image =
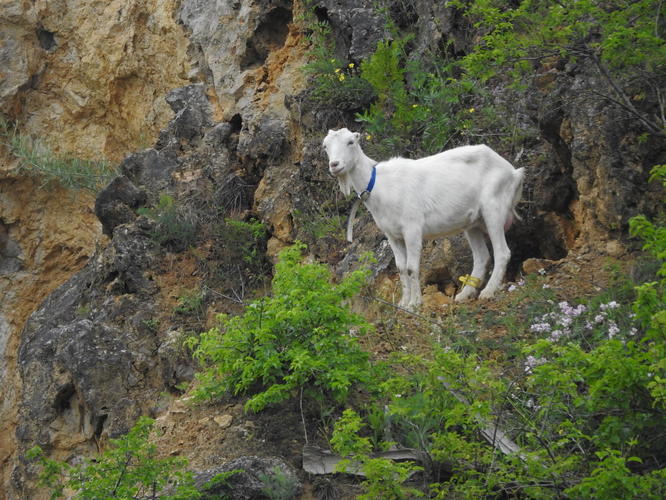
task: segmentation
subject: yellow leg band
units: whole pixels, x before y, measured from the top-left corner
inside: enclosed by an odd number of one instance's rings
[[[472,286],[470,287],[478,288],[480,287],[482,282],[480,278],[474,277],[470,275],[464,275],[458,278],[465,285]]]

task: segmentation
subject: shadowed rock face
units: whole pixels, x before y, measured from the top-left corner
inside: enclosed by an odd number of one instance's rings
[[[163,308],[161,292],[155,274],[165,251],[153,240],[156,222],[137,213],[139,208],[155,202],[163,192],[168,192],[203,219],[212,220],[220,215],[220,206],[235,212],[250,209],[254,190],[264,168],[277,162],[286,147],[284,123],[268,115],[258,116],[242,134],[238,120],[214,124],[211,119],[211,107],[201,84],[174,90],[167,99],[176,112],[174,118],[162,132],[155,147],[128,156],[121,165],[122,175],[113,180],[96,198],[95,211],[111,240],[82,270],[52,293],[30,317],[23,329],[18,357],[18,368],[23,385],[16,436],[20,453],[36,444],[51,452],[60,450],[87,455],[101,442],[126,433],[138,416],[152,413],[161,393],[192,377],[191,363],[179,352],[168,324],[159,329],[151,322]],[[19,495],[30,495],[31,471],[20,465],[14,470],[12,488]],[[7,263],[13,246],[7,237],[2,241]]]

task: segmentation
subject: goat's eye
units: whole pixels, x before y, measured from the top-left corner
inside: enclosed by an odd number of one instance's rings
[[[347,145],[350,146],[352,146],[354,143],[354,141],[349,141]]]

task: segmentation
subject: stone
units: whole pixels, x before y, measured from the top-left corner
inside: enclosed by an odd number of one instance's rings
[[[625,253],[625,249],[622,243],[616,240],[611,240],[606,243],[606,254],[612,257],[616,258],[620,257]]]
[[[231,425],[233,418],[231,415],[227,414],[223,415],[220,415],[213,417],[213,420],[220,428],[225,429],[229,427]]]
[[[540,271],[547,272],[554,264],[555,266],[555,261],[544,259],[531,258],[526,260],[522,263],[522,268],[525,274],[533,274],[540,273]]]
[[[104,234],[111,236],[115,227],[132,221],[136,218],[135,209],[146,202],[146,193],[138,188],[125,176],[118,176],[105,188],[100,192],[95,201],[95,214],[102,224]]]
[[[167,187],[171,180],[171,173],[180,165],[175,153],[169,150],[161,151],[151,148],[140,152],[131,154],[123,160],[120,166],[121,172],[134,182],[140,186],[149,188],[151,191],[155,189],[163,189]]]

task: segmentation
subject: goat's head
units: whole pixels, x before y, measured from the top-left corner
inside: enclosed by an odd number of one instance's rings
[[[351,189],[351,185],[347,176],[355,166],[360,156],[360,134],[351,132],[347,128],[343,128],[336,131],[330,129],[328,134],[324,140],[322,145],[328,156],[330,173],[338,179],[342,192],[348,195]]]
[[[352,132],[345,128],[335,131],[330,129],[323,143],[323,147],[327,154],[329,159],[329,170],[333,176],[338,176],[344,173],[348,173],[355,165],[359,157],[359,152],[360,148],[359,143],[360,134]]]

